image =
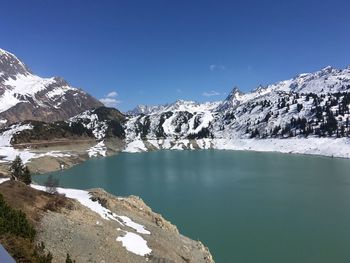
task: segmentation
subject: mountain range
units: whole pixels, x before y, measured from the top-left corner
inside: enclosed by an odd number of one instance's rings
[[[317,72],[301,74],[291,79],[283,81],[264,87],[260,87],[248,93],[243,93],[237,88],[233,89],[225,100],[220,102],[199,104],[194,102],[178,101],[176,103],[160,107],[148,107],[148,112],[139,112],[137,108],[130,112],[139,113],[127,122],[127,135],[130,141],[137,138],[146,139],[169,138],[217,138],[221,139],[248,138],[286,137],[314,135],[319,136],[347,136],[349,132],[349,113],[350,67],[341,70],[330,67],[326,67]]]
[[[299,74],[294,78],[266,86],[261,86],[248,93],[244,93],[237,88],[233,89],[225,100],[216,102],[198,103],[191,101],[180,100],[170,104],[154,106],[139,105],[134,109],[124,114],[115,109],[104,107],[99,101],[83,91],[72,87],[61,78],[42,78],[33,74],[28,67],[14,55],[4,50],[0,50],[0,121],[3,126],[8,126],[15,122],[33,120],[38,122],[32,122],[33,132],[28,132],[28,129],[18,132],[13,142],[30,142],[30,138],[37,140],[41,133],[45,133],[47,141],[63,135],[59,132],[45,132],[42,127],[48,127],[52,130],[61,130],[65,135],[70,134],[77,136],[88,136],[100,141],[106,138],[117,137],[128,143],[140,140],[144,141],[161,140],[167,139],[173,141],[181,140],[216,139],[254,139],[301,137],[346,137],[350,136],[349,118],[350,90],[350,67],[343,69],[336,69],[328,66],[316,72]],[[40,122],[50,122],[50,125],[43,126]]]

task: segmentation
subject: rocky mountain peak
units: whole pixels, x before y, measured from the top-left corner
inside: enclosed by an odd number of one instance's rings
[[[244,94],[238,87],[234,87],[227,97],[226,98],[221,104],[218,108],[219,111],[222,111],[227,109],[230,108],[234,107],[240,103],[240,99]]]
[[[15,122],[27,120],[35,120],[48,122],[67,119],[87,110],[103,106],[103,104],[88,94],[81,90],[71,86],[62,78],[57,77],[47,78],[42,78],[32,73],[26,65],[13,54],[0,48],[0,126],[7,125]]]
[[[9,76],[14,76],[18,74],[21,74],[26,75],[31,74],[31,72],[29,68],[20,60],[13,54],[9,52],[2,49],[0,49],[0,74],[6,77]]]
[[[240,95],[243,95],[243,93],[239,88],[235,86],[230,93],[227,98],[228,99],[238,98]]]
[[[321,71],[329,73],[333,71],[335,69],[331,66],[327,66],[323,68],[322,67]]]

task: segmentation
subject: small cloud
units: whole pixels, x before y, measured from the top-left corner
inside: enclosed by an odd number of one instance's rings
[[[120,102],[120,101],[113,98],[101,98],[99,101],[103,103],[106,107],[116,107]]]
[[[116,107],[120,102],[121,101],[115,98],[119,95],[118,94],[116,91],[111,91],[113,92],[109,92],[104,98],[99,99],[99,101],[105,105],[107,107]]]
[[[208,92],[203,92],[203,94],[202,95],[206,97],[218,96],[222,95],[218,92],[213,90]]]
[[[182,90],[181,89],[177,89],[176,92],[178,93],[182,93]]]
[[[111,91],[113,92],[108,93],[106,97],[109,98],[113,98],[118,96],[118,93],[115,91]]]
[[[209,69],[211,72],[219,70],[221,71],[225,71],[226,69],[227,68],[223,65],[219,64],[220,65],[215,64],[211,64],[209,67]]]

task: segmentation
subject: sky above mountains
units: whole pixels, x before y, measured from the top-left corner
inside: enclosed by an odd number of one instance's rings
[[[199,101],[211,101],[225,98],[234,85],[245,91],[250,91],[260,84],[264,85],[292,77],[299,73],[316,71],[328,65],[343,68],[350,64],[350,23],[348,17],[349,1],[342,0],[328,1],[302,0],[288,1],[257,0],[239,1],[173,1],[167,0],[131,1],[47,1],[41,0],[25,1],[5,0],[0,3],[1,10],[0,23],[2,27],[0,39],[0,47],[15,54],[27,64],[37,74],[43,76],[62,76],[73,85],[82,88],[109,105],[115,105],[122,110],[127,110],[139,104],[163,104],[180,98]]]

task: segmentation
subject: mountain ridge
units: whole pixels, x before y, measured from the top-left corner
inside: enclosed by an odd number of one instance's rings
[[[264,138],[274,136],[286,137],[298,135],[333,136],[343,137],[349,133],[348,121],[350,81],[350,68],[336,69],[328,66],[316,72],[300,74],[291,79],[278,82],[264,87],[262,86],[248,93],[241,92],[238,88],[234,88],[227,97],[215,107],[211,108],[204,107],[205,103],[201,104],[193,102],[177,101],[177,108],[164,108],[157,112],[135,116],[127,123],[127,137],[131,141],[136,139],[179,138],[185,139],[192,138],[248,138],[259,137]]]
[[[90,108],[85,110],[79,108],[79,113],[70,112],[60,115],[62,120],[55,123],[53,118],[39,119],[45,123],[35,122],[25,122],[12,125],[6,122],[1,123],[8,128],[0,131],[1,134],[6,134],[3,144],[0,148],[0,153],[4,153],[5,160],[10,160],[6,153],[11,145],[40,145],[40,139],[45,137],[44,144],[51,140],[60,141],[59,136],[65,137],[65,141],[74,140],[88,140],[92,143],[98,143],[88,148],[88,156],[105,156],[113,146],[112,140],[118,141],[118,149],[112,151],[145,151],[155,149],[184,149],[242,147],[232,142],[240,142],[245,145],[252,145],[251,141],[244,141],[263,139],[274,140],[273,144],[281,146],[269,148],[280,150],[286,148],[294,149],[290,142],[285,139],[286,145],[279,139],[304,138],[311,138],[315,145],[315,149],[320,149],[323,138],[345,138],[340,143],[345,143],[350,134],[350,67],[338,69],[328,66],[315,72],[299,74],[290,79],[259,87],[247,93],[243,93],[236,86],[223,101],[200,103],[192,101],[180,100],[167,104],[155,106],[142,105],[124,114],[115,109],[103,107]],[[63,79],[55,78],[45,80],[30,73],[16,75],[15,79],[9,75],[5,81],[25,82],[30,78],[38,78],[38,81],[53,81],[58,89],[45,89],[45,98],[66,93],[62,88],[72,89]],[[268,148],[266,143],[253,143],[253,148],[261,149]],[[26,111],[17,106],[17,114]],[[14,68],[27,68],[23,63]],[[299,145],[296,151],[301,152],[303,147]],[[0,124],[3,113],[0,106]],[[38,156],[33,153],[27,152],[28,156]],[[23,114],[22,119],[28,120],[27,115]],[[39,92],[45,85],[39,85]],[[348,156],[346,151],[340,156]],[[13,150],[11,156],[19,151]],[[49,132],[56,129],[58,132]],[[297,140],[292,140],[295,145]],[[15,85],[11,85],[13,91]],[[58,113],[62,110],[57,108]]]

